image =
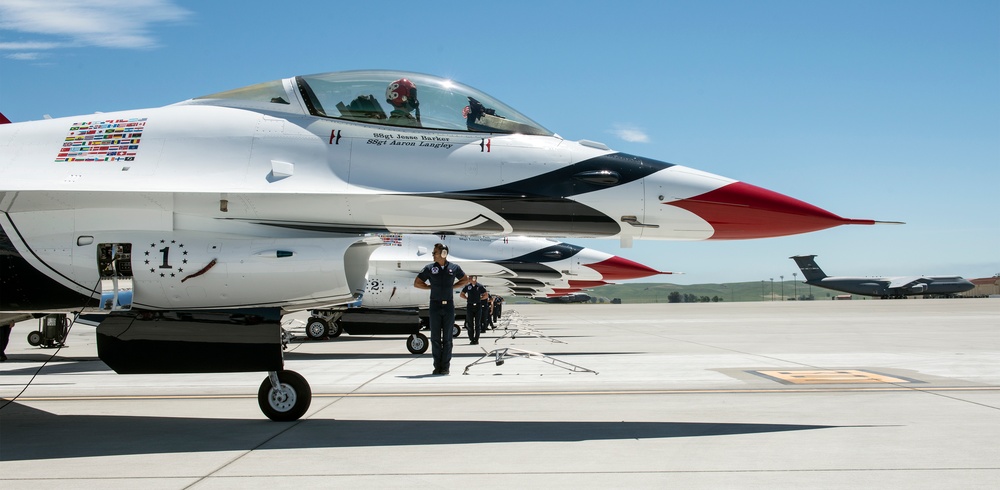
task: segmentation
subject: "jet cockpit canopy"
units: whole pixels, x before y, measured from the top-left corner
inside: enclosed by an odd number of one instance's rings
[[[514,133],[549,136],[553,133],[502,102],[478,90],[450,80],[429,75],[396,71],[366,70],[326,73],[294,77],[291,84],[298,92],[309,114],[318,117],[340,119],[391,126],[415,127],[437,130],[495,133]],[[279,80],[205,96],[197,99],[233,99],[289,105],[291,97],[286,92],[286,84]],[[395,107],[387,101],[387,90],[402,79],[407,79],[415,88],[411,103],[405,107]]]

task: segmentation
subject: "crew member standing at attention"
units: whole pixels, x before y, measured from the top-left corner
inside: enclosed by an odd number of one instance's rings
[[[434,369],[433,374],[449,375],[453,341],[452,336],[455,315],[454,304],[454,289],[464,287],[470,281],[459,265],[447,261],[448,247],[441,243],[436,243],[433,250],[433,262],[424,267],[414,280],[414,288],[430,290],[429,318]]]
[[[491,309],[493,295],[488,292],[488,290],[484,290],[484,294],[482,295],[479,319],[480,333],[485,333],[489,326],[490,321]]]
[[[467,330],[471,345],[477,345],[481,328],[481,315],[480,310],[482,306],[480,298],[486,291],[484,287],[477,282],[478,277],[477,276],[470,276],[470,282],[461,291],[460,296],[467,300],[467,308],[466,312],[467,326]]]
[[[498,322],[502,314],[502,306],[504,302],[504,298],[499,296],[495,296],[493,307],[493,328],[495,329]]]

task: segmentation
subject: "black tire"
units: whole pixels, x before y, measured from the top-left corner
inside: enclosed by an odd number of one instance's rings
[[[427,351],[429,344],[428,338],[424,335],[420,333],[410,334],[406,341],[407,349],[413,354],[422,354]]]
[[[28,343],[32,346],[37,346],[41,345],[42,341],[42,335],[40,331],[32,331],[27,335],[27,339]]]
[[[331,326],[329,333],[329,338],[336,338],[343,334],[345,329],[340,325],[339,321],[335,321]]]
[[[306,326],[306,336],[312,340],[319,340],[329,335],[330,328],[327,322],[320,318],[312,317],[308,319]]]
[[[311,389],[307,381],[300,375],[294,371],[284,370],[277,372],[278,379],[285,391],[281,392],[274,390],[269,377],[264,379],[258,392],[258,403],[265,416],[274,421],[284,422],[297,420],[307,411],[311,403]]]
[[[453,338],[457,338],[460,336],[462,331],[462,327],[457,324],[455,324],[452,331],[453,337]]]

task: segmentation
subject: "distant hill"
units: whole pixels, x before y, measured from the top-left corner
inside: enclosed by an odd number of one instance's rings
[[[678,302],[720,301],[725,302],[737,302],[779,300],[783,297],[787,300],[807,300],[813,298],[817,300],[830,300],[836,292],[791,281],[762,282],[758,281],[737,283],[681,285],[666,283],[636,283],[608,285],[584,291],[593,298],[593,302],[606,303],[618,297],[624,303],[671,303],[671,294],[676,293],[673,297]],[[508,303],[533,303],[534,301],[524,298],[505,298]]]

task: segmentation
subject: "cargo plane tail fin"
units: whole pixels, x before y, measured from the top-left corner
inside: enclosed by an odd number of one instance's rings
[[[802,272],[807,282],[817,281],[827,277],[827,276],[817,264],[815,260],[816,255],[800,255],[791,257],[790,258],[794,260]]]

